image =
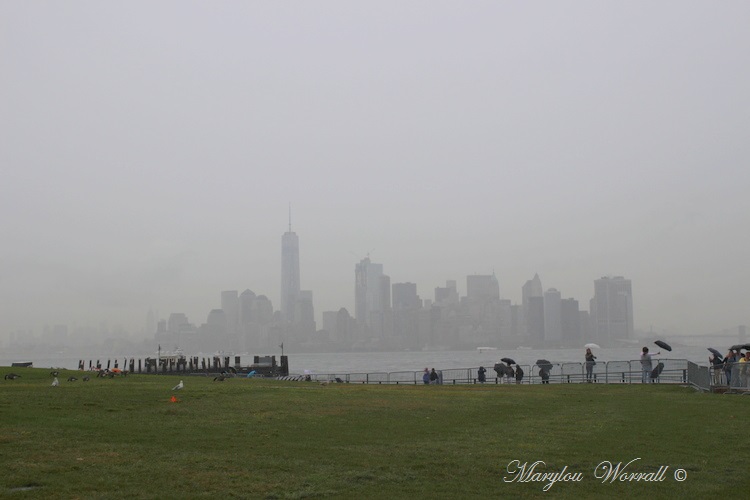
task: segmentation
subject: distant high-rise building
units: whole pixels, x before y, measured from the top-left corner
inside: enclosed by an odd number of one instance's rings
[[[529,298],[534,297],[543,297],[544,293],[543,292],[542,284],[538,274],[535,273],[533,279],[529,280],[523,285],[522,290],[522,304],[525,308],[529,302]]]
[[[291,229],[291,212],[290,210],[288,231],[282,235],[281,283],[281,312],[284,318],[288,321],[293,321],[296,304],[300,293],[299,238]]]
[[[522,314],[518,321],[519,335],[526,335],[529,341],[537,344],[541,343],[544,337],[544,324],[543,299],[544,295],[541,280],[536,272],[534,277],[526,282],[522,287],[522,300],[521,304]],[[541,319],[537,316],[541,313]]]
[[[595,327],[596,340],[605,344],[614,341],[632,339],[634,335],[632,292],[631,281],[620,276],[614,277],[603,277],[594,281],[594,295],[591,312]]]
[[[183,313],[171,313],[168,320],[167,325],[167,331],[174,333],[179,332],[181,326],[188,324],[188,320],[187,316]]]
[[[545,341],[551,341],[559,344],[562,340],[562,326],[561,303],[561,292],[551,287],[544,295],[543,299],[544,317],[544,337]]]
[[[315,323],[314,319],[313,296],[313,292],[308,290],[301,290],[299,294],[298,299],[295,305],[294,323],[302,323],[313,326],[313,332]]]
[[[567,346],[574,347],[582,343],[581,319],[578,300],[571,298],[561,300],[561,318],[562,336],[563,344]]]
[[[406,283],[394,283],[392,286],[392,306],[395,311],[410,309],[417,309],[421,307],[421,300],[417,294],[417,284],[408,282]]]
[[[589,312],[584,310],[579,310],[579,317],[580,339],[583,342],[587,343],[593,341],[591,330],[591,320]]]
[[[373,315],[383,312],[390,309],[390,278],[383,274],[383,268],[382,264],[371,263],[369,256],[355,265],[355,318],[358,323],[373,327]]]
[[[543,345],[545,337],[545,330],[544,297],[529,296],[527,304],[524,308],[526,317],[526,325],[528,337],[533,346],[539,346]]]
[[[422,301],[417,293],[417,285],[413,283],[396,283],[392,285],[393,331],[394,342],[392,347],[397,349],[410,348],[416,348],[418,345],[418,327],[419,313],[422,306]]]
[[[225,313],[227,325],[227,332],[232,335],[238,334],[239,326],[239,302],[238,293],[235,289],[231,291],[221,291],[221,308]]]
[[[484,301],[496,299],[499,299],[499,285],[496,277],[494,273],[491,275],[471,275],[467,276],[467,297],[470,301],[475,300]]]
[[[256,297],[255,293],[248,289],[247,289],[239,295],[238,303],[239,315],[239,323],[243,328],[254,320],[252,315],[254,302]]]
[[[442,306],[451,305],[457,305],[459,302],[459,296],[455,280],[448,280],[445,287],[436,287],[434,300],[436,305]]]

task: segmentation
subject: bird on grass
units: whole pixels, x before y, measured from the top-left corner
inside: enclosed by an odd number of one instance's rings
[[[171,389],[174,390],[179,390],[183,389],[184,385],[182,379],[176,386]]]
[[[75,377],[72,376],[67,379],[68,382],[73,382],[79,380]]]
[[[213,381],[218,381],[223,382],[226,378],[227,377],[223,374],[220,374],[220,375],[214,378]]]
[[[57,378],[58,377],[55,377],[51,385],[53,387],[57,387],[59,386],[59,382]]]
[[[20,375],[13,373],[9,373],[4,376],[4,379],[9,380],[14,380],[21,377]]]
[[[88,382],[90,379],[90,377],[88,376],[84,376],[82,380],[85,382]]]

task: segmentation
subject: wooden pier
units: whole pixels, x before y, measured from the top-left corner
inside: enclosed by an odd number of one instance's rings
[[[112,359],[78,360],[78,370],[101,371],[120,373],[145,374],[207,374],[227,372],[238,374],[247,374],[254,371],[256,376],[270,377],[285,376],[289,375],[288,356],[282,355],[278,365],[275,356],[254,356],[254,362],[250,365],[242,366],[240,356],[217,356],[207,357],[189,356],[169,356],[138,358],[122,358],[122,365],[119,358]]]

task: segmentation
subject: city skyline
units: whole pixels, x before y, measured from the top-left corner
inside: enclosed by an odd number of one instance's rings
[[[738,62],[750,58],[750,3],[739,2],[528,3],[332,2],[297,5],[228,1],[220,7],[163,0],[142,7],[100,2],[63,3],[7,2],[0,4],[0,87],[0,160],[4,175],[0,188],[0,341],[15,331],[62,325],[143,331],[147,311],[182,312],[199,323],[221,306],[220,291],[251,289],[281,307],[279,236],[288,227],[287,206],[291,201],[299,244],[300,285],[301,313],[313,302],[317,323],[323,312],[343,307],[355,315],[353,266],[369,255],[395,283],[414,283],[423,298],[452,279],[465,296],[465,275],[496,275],[501,296],[519,304],[522,286],[537,272],[547,289],[559,290],[561,312],[575,306],[562,301],[573,296],[586,311],[598,277],[623,275],[633,283],[635,329],[703,335],[750,323],[747,301],[750,195],[750,144],[746,139],[750,69]]]

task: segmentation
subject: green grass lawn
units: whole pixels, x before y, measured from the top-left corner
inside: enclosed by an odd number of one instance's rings
[[[659,385],[585,385],[389,386],[292,382],[237,378],[218,383],[204,377],[183,377],[185,389],[175,393],[170,390],[181,377],[136,375],[121,378],[66,382],[70,374],[82,378],[82,372],[60,372],[60,387],[52,388],[49,370],[3,368],[0,377],[13,370],[23,378],[0,381],[0,498],[196,498],[207,497],[262,498],[501,498],[607,498],[617,495],[633,498],[690,498],[728,494],[742,498],[750,459],[745,434],[749,427],[750,397],[702,394],[683,387]],[[514,477],[506,468],[514,460],[531,463],[541,460],[534,472],[581,472],[580,482],[558,482],[544,492],[546,481],[506,482]],[[626,463],[636,458],[626,472],[651,473],[668,466],[662,482],[602,482],[593,471],[603,461]],[[680,483],[673,474],[683,468],[688,477]],[[173,393],[180,402],[169,402]]]

